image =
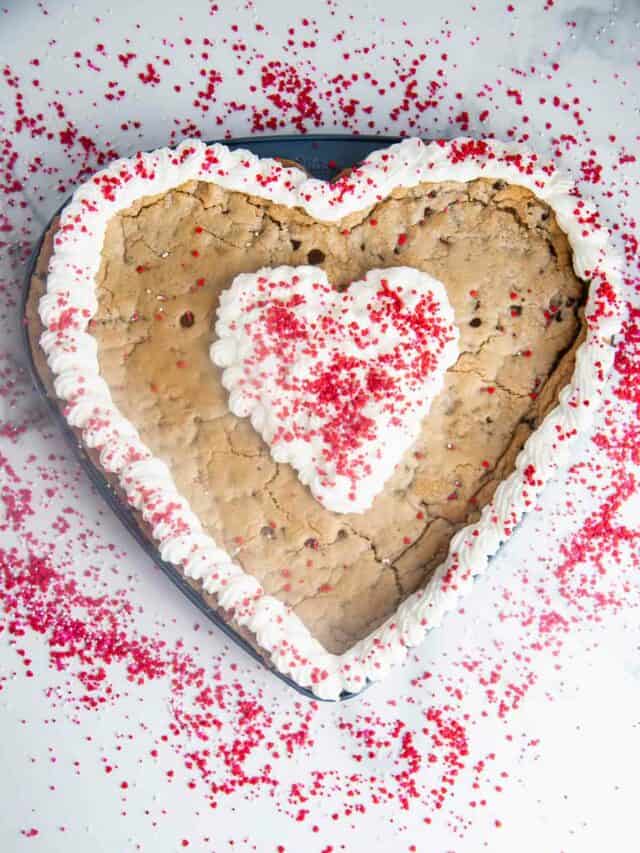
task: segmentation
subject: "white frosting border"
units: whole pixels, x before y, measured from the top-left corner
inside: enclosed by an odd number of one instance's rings
[[[332,185],[246,151],[189,139],[174,150],[166,148],[114,162],[78,188],[62,214],[39,311],[44,328],[40,341],[55,379],[55,393],[66,402],[64,413],[69,424],[80,429],[86,446],[100,449],[101,466],[117,476],[130,502],[151,526],[162,559],[179,566],[187,577],[197,579],[239,623],[252,631],[277,668],[324,699],[337,699],[343,691],[358,691],[369,681],[377,681],[452,610],[540,494],[545,485],[567,461],[572,443],[589,425],[600,400],[614,356],[611,340],[621,321],[619,293],[621,276],[619,259],[608,250],[608,230],[599,224],[596,211],[554,168],[518,145],[462,138],[425,144],[414,138],[372,153],[356,170]],[[588,333],[577,352],[573,379],[560,393],[559,402],[520,450],[513,473],[499,485],[491,502],[483,508],[479,521],[460,530],[451,541],[448,557],[425,587],[407,598],[385,623],[340,657],[327,652],[290,608],[263,590],[208,534],[177,489],[168,466],[149,452],[135,428],[118,410],[99,371],[96,339],[86,329],[97,308],[95,277],[99,269],[106,225],[111,217],[141,197],[164,193],[189,180],[207,181],[292,207],[300,207],[319,220],[334,221],[379,202],[397,187],[412,187],[424,181],[468,181],[483,177],[526,186],[552,208],[571,245],[576,275],[592,282],[587,305]]]

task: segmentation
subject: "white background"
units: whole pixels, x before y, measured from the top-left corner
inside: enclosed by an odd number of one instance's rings
[[[32,630],[16,644],[30,655],[34,677],[28,678],[7,630],[0,634],[1,851],[153,851],[194,850],[323,851],[331,850],[506,851],[638,851],[636,816],[640,751],[640,627],[636,539],[605,563],[608,583],[620,593],[620,606],[580,611],[562,599],[552,580],[561,542],[567,544],[608,493],[613,464],[586,439],[574,462],[589,462],[566,475],[522,526],[462,607],[388,680],[346,706],[319,706],[310,724],[313,743],[273,760],[278,792],[257,787],[219,796],[216,810],[209,808],[203,783],[190,790],[183,755],[194,745],[179,737],[160,740],[173,717],[176,690],[167,676],[138,687],[129,683],[122,665],[106,667],[112,696],[98,711],[82,707],[75,660],[62,673],[53,670],[44,638]],[[169,585],[95,495],[27,386],[18,336],[16,299],[25,249],[59,204],[58,182],[76,176],[81,159],[59,143],[54,101],[60,100],[78,131],[123,154],[164,144],[192,119],[206,138],[249,133],[247,112],[231,112],[216,124],[226,101],[263,105],[259,67],[271,60],[298,61],[283,51],[287,29],[306,15],[315,20],[317,46],[304,54],[304,73],[326,91],[334,74],[369,70],[383,81],[395,78],[393,58],[430,54],[418,77],[420,90],[446,66],[446,94],[438,107],[424,113],[416,130],[428,136],[455,134],[450,119],[466,108],[471,116],[470,132],[529,132],[529,144],[549,156],[560,133],[576,134],[577,143],[563,152],[562,166],[575,172],[592,148],[604,168],[604,182],[593,188],[611,222],[637,210],[638,164],[618,162],[622,145],[637,151],[640,11],[636,2],[558,2],[545,12],[545,2],[478,3],[372,2],[361,4],[222,3],[213,16],[206,3],[10,3],[0,19],[0,62],[19,74],[30,116],[42,112],[55,138],[16,131],[14,92],[2,88],[4,134],[17,148],[24,191],[1,199],[15,228],[3,248],[1,364],[18,378],[18,400],[0,395],[0,420],[29,424],[16,441],[0,436],[0,449],[31,490],[35,513],[20,530],[7,523],[0,528],[0,545],[24,554],[32,541],[51,544],[51,559],[90,593],[123,590],[134,611],[127,630],[178,643],[210,674],[217,668],[223,680],[237,680],[274,715],[271,735],[301,718],[307,703],[202,626],[194,609]],[[413,734],[418,751],[438,753],[434,771],[426,762],[416,778],[420,793],[408,809],[368,801],[378,782],[388,782],[402,765],[397,738],[356,762],[356,746],[345,726],[380,731],[397,719]],[[465,724],[470,746],[464,769],[437,811],[428,790],[441,779],[444,752],[424,730],[427,708],[443,708]],[[383,95],[360,83],[352,91],[373,107],[372,115],[358,114],[349,126],[381,133],[408,130],[409,113],[392,122],[388,112],[398,99],[389,87]],[[500,716],[480,679],[463,664],[478,659],[482,671],[503,666],[496,693],[513,698],[508,683],[532,682],[517,707]],[[300,823],[286,792],[291,781],[310,784],[314,770],[328,772],[326,791],[305,804],[311,813]],[[220,68],[225,78],[208,115],[192,107],[200,66]],[[541,615],[550,611],[566,616],[568,629],[536,649]],[[168,54],[173,59],[156,88],[138,83],[146,62]],[[228,707],[209,746],[233,742],[237,706]],[[331,819],[348,802],[349,776],[357,772],[357,802],[367,802],[366,813]],[[579,97],[585,125],[539,101]],[[260,52],[243,76],[235,74],[234,39]],[[208,62],[193,62],[184,36],[213,41]],[[477,792],[470,766],[490,752],[496,755]],[[50,524],[69,505],[75,510],[69,531],[59,536]],[[115,102],[103,99],[110,80],[123,82],[127,95]],[[53,472],[61,489],[49,499],[38,468]],[[335,130],[328,97],[319,100],[324,130]],[[640,503],[629,501],[622,512],[628,525],[636,526]],[[39,155],[48,171],[29,177],[26,163]],[[376,48],[345,63],[341,53],[374,44]],[[137,55],[129,71],[116,57],[127,48]],[[270,759],[266,745],[254,753],[255,767]],[[83,530],[91,533],[88,547],[74,546]],[[139,131],[121,130],[122,122],[141,121]],[[427,682],[410,683],[427,668],[433,675]],[[477,115],[487,106],[491,115],[481,124]],[[89,56],[99,65],[99,73],[84,64]],[[521,91],[523,106],[508,91]],[[615,417],[631,417],[620,405]],[[582,571],[596,571],[587,558]],[[179,699],[188,711],[189,693]],[[486,806],[469,805],[482,796]]]

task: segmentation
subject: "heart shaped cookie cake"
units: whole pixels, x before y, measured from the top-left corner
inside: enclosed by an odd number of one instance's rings
[[[315,180],[295,166],[196,141],[114,162],[78,189],[40,255],[39,327],[32,331],[33,347],[44,355],[63,412],[110,481],[132,506],[146,536],[277,668],[326,699],[379,679],[455,605],[561,465],[597,406],[613,356],[612,338],[618,326],[618,268],[607,249],[608,233],[594,208],[551,166],[516,146],[468,139],[429,143],[411,138],[375,153],[332,183]]]

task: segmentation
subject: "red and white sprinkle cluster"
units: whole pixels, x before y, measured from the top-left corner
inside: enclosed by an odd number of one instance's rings
[[[457,359],[457,329],[443,284],[413,268],[400,267],[370,271],[363,281],[352,282],[342,294],[332,288],[324,271],[311,266],[275,268],[238,276],[221,298],[211,358],[224,369],[223,382],[230,391],[229,406],[237,416],[250,416],[277,461],[290,463],[325,508],[338,512],[361,512],[367,509],[417,435],[433,398],[442,388],[444,373]]]

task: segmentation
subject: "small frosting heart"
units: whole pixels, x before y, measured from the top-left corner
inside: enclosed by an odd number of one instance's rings
[[[409,267],[370,270],[363,280],[351,284],[343,293],[332,288],[323,269],[311,266],[281,267],[236,276],[230,288],[221,295],[215,330],[218,338],[210,348],[213,362],[224,369],[222,382],[229,391],[229,408],[238,417],[248,417],[271,450],[274,461],[291,464],[319,502],[332,512],[362,512],[368,509],[401,458],[416,439],[432,401],[442,388],[445,373],[458,356],[458,332],[444,286],[430,275]]]

